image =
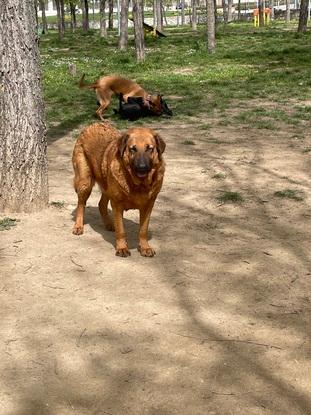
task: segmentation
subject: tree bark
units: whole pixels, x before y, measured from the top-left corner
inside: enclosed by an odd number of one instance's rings
[[[309,0],[301,0],[300,10],[299,19],[298,29],[298,33],[303,33],[307,31],[308,12],[309,4]]]
[[[33,0],[7,0],[0,3],[0,36],[1,40],[0,53],[0,149],[0,212],[31,212],[40,210],[48,206],[47,153],[46,132],[44,120],[44,104],[42,95],[40,61],[35,21],[35,10]]]
[[[258,2],[259,16],[259,26],[262,27],[264,26],[264,7],[263,0],[259,0]]]
[[[232,12],[233,0],[228,0],[228,9],[227,20],[227,24],[229,21],[229,24],[232,20]]]
[[[181,6],[181,24],[182,26],[185,25],[185,0],[181,0],[180,2]]]
[[[108,27],[109,29],[113,29],[113,0],[108,0],[109,9],[108,16]]]
[[[128,18],[129,0],[121,0],[120,24],[120,28],[119,49],[121,50],[126,50],[128,45]]]
[[[228,11],[227,7],[226,0],[222,0],[223,16],[224,23],[227,24],[228,22]]]
[[[215,37],[215,18],[214,1],[212,0],[206,0],[207,12],[207,48],[209,53],[214,53],[216,44]]]
[[[270,16],[271,20],[274,20],[275,17],[274,12],[274,0],[270,0],[270,4],[271,14]]]
[[[106,17],[105,8],[106,4],[106,0],[100,0],[100,37],[107,37],[107,32]]]
[[[144,39],[143,16],[143,0],[133,0],[133,12],[134,28],[135,44],[136,54],[136,58],[138,62],[143,62],[145,58],[145,44]]]
[[[197,7],[196,0],[191,0],[191,5],[192,13],[191,22],[192,30],[195,31],[197,30]]]

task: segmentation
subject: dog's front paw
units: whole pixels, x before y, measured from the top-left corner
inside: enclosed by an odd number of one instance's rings
[[[82,235],[84,230],[83,231],[83,226],[79,226],[75,225],[72,232],[75,235]]]
[[[156,253],[154,249],[150,247],[144,248],[140,247],[142,246],[137,246],[139,247],[137,248],[141,255],[145,257],[153,257]]]
[[[125,257],[127,257],[131,255],[131,254],[127,247],[126,248],[116,249],[116,256]]]

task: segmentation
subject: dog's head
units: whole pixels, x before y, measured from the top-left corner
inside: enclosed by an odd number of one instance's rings
[[[154,131],[148,128],[132,128],[123,133],[118,143],[118,147],[119,153],[123,160],[126,167],[135,178],[143,179],[147,177],[150,172],[160,163],[166,145],[162,138]]]
[[[156,95],[152,95],[148,97],[149,108],[150,112],[154,115],[160,116],[164,114],[165,115],[171,116],[173,115],[171,110],[169,109],[167,104],[160,93]]]

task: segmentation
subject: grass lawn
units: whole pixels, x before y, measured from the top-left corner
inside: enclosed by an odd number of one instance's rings
[[[216,112],[221,114],[223,125],[237,123],[243,126],[251,123],[258,128],[276,129],[278,121],[296,127],[299,134],[310,120],[311,64],[311,32],[299,37],[296,33],[296,25],[289,27],[279,23],[263,29],[255,29],[248,23],[234,23],[228,26],[219,25],[217,35],[217,48],[215,54],[209,55],[206,50],[206,36],[204,26],[200,27],[198,33],[194,33],[187,27],[166,29],[167,38],[158,39],[146,38],[146,61],[142,64],[136,64],[133,39],[131,35],[128,52],[118,52],[116,32],[112,32],[107,39],[101,39],[97,31],[89,31],[86,35],[79,30],[75,33],[67,32],[63,41],[59,42],[57,32],[51,31],[42,37],[40,44],[43,68],[45,97],[47,108],[47,118],[50,135],[57,136],[82,124],[94,121],[94,113],[97,107],[95,95],[91,90],[79,90],[77,84],[81,74],[86,73],[86,80],[90,82],[103,75],[115,73],[134,79],[151,92],[161,92],[174,112],[174,118],[192,121],[194,116],[201,117],[202,122],[198,127],[204,129],[209,127],[203,119],[204,115]],[[70,75],[68,69],[70,62],[77,66],[77,77]],[[112,105],[106,113],[122,127],[125,123],[113,116]],[[260,103],[271,103],[268,107]],[[253,107],[250,103],[257,103]]]

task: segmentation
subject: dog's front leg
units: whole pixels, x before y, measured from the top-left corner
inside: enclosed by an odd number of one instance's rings
[[[129,251],[126,238],[123,221],[123,213],[124,209],[122,207],[118,206],[118,203],[113,203],[115,202],[111,201],[111,204],[113,212],[114,222],[116,241],[116,254],[117,256],[126,257],[131,255],[130,251]]]
[[[142,256],[151,257],[155,256],[155,250],[149,245],[148,240],[148,230],[150,218],[153,207],[155,200],[151,200],[147,205],[140,209],[140,222],[139,239],[139,243],[138,250]]]

